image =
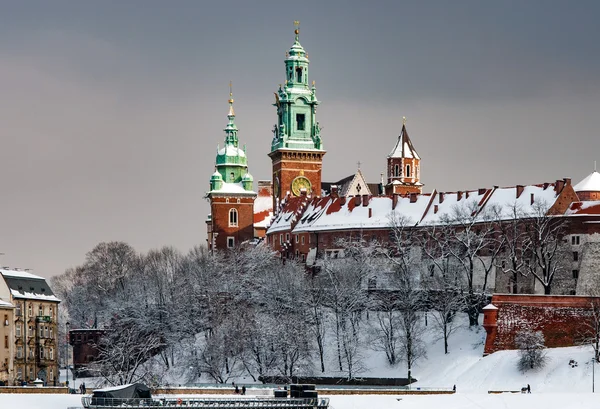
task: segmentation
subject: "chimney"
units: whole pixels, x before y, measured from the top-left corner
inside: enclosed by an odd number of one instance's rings
[[[469,191],[467,191],[469,190],[465,191],[465,198],[468,199],[469,197]]]
[[[556,180],[555,185],[555,191],[558,193],[560,193],[562,190],[564,186],[564,181],[562,180]]]
[[[517,185],[516,188],[516,198],[518,199],[520,197],[524,190],[524,185]]]
[[[437,214],[439,207],[437,204],[435,205],[434,206],[434,214]]]
[[[479,188],[478,191],[478,195],[482,195],[485,194],[486,190],[486,188]]]
[[[460,191],[458,191],[457,194],[457,201],[460,201],[462,198],[463,193]]]
[[[533,205],[534,203],[534,193],[531,193],[530,200],[530,204]]]
[[[271,181],[258,180],[258,196],[266,197],[271,196],[272,196],[272,185]]]
[[[550,183],[546,182],[543,184],[543,189],[546,190],[548,188],[549,184]]]
[[[331,191],[330,196],[334,198],[338,198],[339,196],[338,190],[338,186],[336,185],[332,185],[331,187]]]
[[[563,180],[565,185],[567,186],[571,185],[571,178],[564,178]]]
[[[417,194],[415,193],[411,193],[410,196],[410,203],[414,203],[417,202]]]
[[[440,204],[443,203],[445,194],[444,192],[439,192],[439,202]]]
[[[371,218],[372,216],[372,208],[368,208],[368,217]]]
[[[362,195],[362,203],[363,207],[364,207],[368,206],[369,202],[369,196],[367,195]]]
[[[394,193],[392,196],[392,209],[393,211],[396,207],[398,202],[398,194]]]
[[[360,206],[361,202],[361,197],[362,196],[358,195],[354,197],[354,204],[356,207]]]

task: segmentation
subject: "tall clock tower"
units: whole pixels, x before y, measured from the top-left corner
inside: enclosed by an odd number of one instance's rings
[[[295,22],[295,42],[287,53],[285,61],[286,77],[284,85],[280,85],[275,95],[275,106],[277,110],[277,122],[273,128],[273,137],[269,156],[272,161],[273,185],[273,208],[276,212],[282,199],[288,194],[299,196],[305,190],[308,195],[321,196],[321,183],[322,159],[325,153],[321,139],[319,123],[316,119],[316,109],[319,102],[316,96],[316,90],[314,81],[309,86],[308,71],[309,60],[307,54],[299,42],[299,33],[298,22]]]

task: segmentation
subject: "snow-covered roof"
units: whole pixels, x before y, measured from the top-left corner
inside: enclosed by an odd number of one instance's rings
[[[600,201],[586,201],[582,202],[576,202],[572,203],[565,213],[565,215],[572,216],[600,215]]]
[[[319,231],[353,229],[382,229],[389,228],[393,218],[402,217],[412,224],[416,224],[422,216],[430,200],[430,195],[419,195],[413,203],[409,197],[397,197],[397,204],[393,210],[393,198],[389,196],[365,197],[367,201],[363,202],[364,197],[333,198],[329,197],[320,199],[314,199],[308,206],[302,217],[294,229],[294,233],[309,231]]]
[[[280,211],[271,224],[268,230],[268,234],[282,231],[291,230],[302,215],[306,207],[309,200],[308,196],[290,197],[289,196],[285,198]]]
[[[46,294],[35,292],[20,290],[11,289],[11,293],[13,298],[26,299],[32,299],[42,301],[47,301],[60,302],[61,300],[52,294]]]
[[[428,225],[433,225],[440,222],[443,216],[452,217],[453,213],[457,207],[467,209],[479,211],[485,199],[490,192],[490,189],[475,190],[459,192],[443,192],[435,194],[431,203],[419,224]]]
[[[43,277],[35,275],[26,271],[21,270],[1,269],[0,268],[0,272],[3,276],[8,277],[25,278],[30,279],[34,279],[45,280]]]
[[[402,130],[393,149],[388,156],[388,158],[409,158],[420,159],[420,157],[414,148],[412,143],[407,133],[405,125],[403,125]]]
[[[528,215],[533,215],[536,211],[535,207],[544,204],[546,208],[550,208],[555,202],[560,192],[555,191],[555,183],[548,183],[544,184],[522,186],[522,191],[517,198],[517,194],[521,188],[519,186],[495,188],[491,193],[485,204],[485,208],[489,210],[495,209],[499,213],[502,220],[506,220],[514,218],[514,213],[515,205],[518,212],[517,216],[525,217]]]
[[[271,195],[259,195],[254,202],[254,228],[266,228],[268,227],[273,216],[273,199]]]
[[[221,156],[227,155],[228,156],[235,156],[246,157],[246,153],[243,150],[232,145],[226,145],[226,146],[218,150],[218,155]]]
[[[11,292],[12,298],[29,299],[33,299],[43,301],[48,301],[61,302],[54,294],[44,278],[25,271],[5,269],[0,269],[0,272]]]
[[[483,306],[483,310],[498,310],[498,308],[491,303],[489,304],[484,307]]]
[[[221,188],[217,190],[212,190],[207,194],[213,194],[217,193],[222,194],[242,194],[252,196],[257,194],[253,191],[249,191],[244,189],[242,183],[235,183],[223,182]]]
[[[0,308],[14,308],[14,305],[9,302],[2,300],[0,300]]]
[[[600,173],[594,171],[580,182],[573,187],[576,192],[591,191],[600,191]]]

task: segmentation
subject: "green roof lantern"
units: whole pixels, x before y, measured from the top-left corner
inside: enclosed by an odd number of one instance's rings
[[[299,22],[295,20],[295,40],[292,46],[286,54],[285,65],[286,72],[285,86],[280,85],[278,90],[275,94],[275,101],[274,105],[277,109],[277,123],[273,128],[273,137],[271,150],[275,151],[282,148],[310,150],[323,150],[320,132],[321,128],[316,118],[316,108],[319,103],[316,96],[316,89],[314,81],[309,85],[308,69],[309,61],[307,54],[299,41]]]
[[[217,147],[216,164],[217,172],[221,174],[223,182],[232,183],[240,183],[243,175],[247,173],[247,158],[245,150],[239,147],[238,134],[238,129],[235,123],[235,113],[233,105],[234,100],[232,90],[232,85],[230,81],[229,105],[228,116],[228,123],[224,129],[225,135],[225,144],[223,148]]]

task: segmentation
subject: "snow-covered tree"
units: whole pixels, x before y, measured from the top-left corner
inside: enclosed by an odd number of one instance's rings
[[[517,364],[518,368],[522,373],[530,370],[535,370],[543,368],[546,364],[548,360],[545,349],[545,340],[542,332],[525,329],[517,333],[515,339],[515,343],[519,350],[519,359]]]

